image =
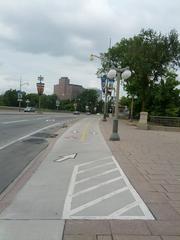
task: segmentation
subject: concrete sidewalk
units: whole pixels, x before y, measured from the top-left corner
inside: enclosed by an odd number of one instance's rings
[[[51,151],[28,182],[19,192],[9,207],[3,211],[0,217],[0,240],[80,240],[129,240],[133,239],[148,240],[176,240],[180,238],[180,134],[176,133],[139,130],[122,122],[118,125],[121,138],[121,142],[109,142],[109,138],[112,126],[111,119],[106,122],[102,122],[91,116],[79,121],[66,131],[58,140]],[[103,140],[102,132],[106,141]]]
[[[155,217],[155,220],[119,220],[97,221],[88,221],[70,220],[66,221],[64,232],[64,240],[81,240],[85,239],[92,240],[149,240],[180,240],[180,134],[175,132],[149,131],[140,130],[133,126],[128,125],[126,121],[119,121],[119,131],[121,138],[121,142],[110,142],[109,138],[112,128],[112,121],[110,118],[107,122],[100,122],[100,126],[107,143],[118,162],[130,181]]]

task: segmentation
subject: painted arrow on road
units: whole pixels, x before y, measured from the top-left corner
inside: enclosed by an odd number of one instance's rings
[[[54,161],[56,162],[60,162],[70,159],[75,159],[75,158],[77,155],[77,153],[74,154],[62,156],[59,156],[61,157]]]

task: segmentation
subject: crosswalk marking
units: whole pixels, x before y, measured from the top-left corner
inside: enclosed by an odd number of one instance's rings
[[[93,190],[109,184],[111,183],[119,180],[123,178],[122,177],[119,177],[112,179],[99,184],[86,189],[78,192],[72,195],[72,197],[74,197],[79,196],[79,195]]]
[[[101,202],[106,199],[110,198],[120,193],[128,190],[128,187],[124,187],[122,188],[117,190],[110,193],[104,195],[92,201],[88,202],[85,204],[84,204],[79,207],[75,208],[76,209],[71,210],[71,215],[72,215],[80,211],[84,210],[84,209],[94,205]]]
[[[90,168],[83,170],[81,170],[77,173],[80,173],[78,174],[90,171],[94,169],[100,168],[106,166],[114,164],[115,163],[112,162],[108,163],[104,164],[104,163]]]
[[[77,184],[85,182],[96,178],[102,176],[106,175],[113,172],[117,172],[119,170],[117,168],[113,168],[113,169],[103,172],[99,174],[93,175],[92,177],[88,177],[81,180],[75,182],[75,184]]]
[[[113,156],[109,157],[110,156],[94,160],[84,163],[75,166],[72,176],[64,207],[63,216],[64,219],[154,219],[152,215],[138,194],[132,186],[126,176]],[[82,179],[78,180],[79,176],[83,173],[87,173],[87,171],[89,176]],[[93,215],[97,212],[99,212],[100,216]],[[94,171],[92,170],[100,169],[101,172]],[[108,212],[106,209],[106,204],[108,204]],[[113,204],[109,204],[112,200]],[[85,169],[81,170],[83,166]],[[103,159],[105,161],[102,163]],[[106,170],[103,168],[106,167]]]
[[[131,203],[120,209],[110,214],[109,217],[114,217],[119,216],[123,213],[139,205],[138,204],[137,202],[132,202],[134,203]]]

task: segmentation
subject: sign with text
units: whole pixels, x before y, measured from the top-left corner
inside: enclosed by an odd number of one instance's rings
[[[42,95],[44,91],[44,86],[45,84],[41,82],[36,84],[38,93],[38,95]]]

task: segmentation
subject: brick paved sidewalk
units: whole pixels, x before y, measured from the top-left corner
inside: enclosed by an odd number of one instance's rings
[[[105,220],[70,220],[66,221],[64,232],[64,240],[137,240],[180,240],[180,133],[178,132],[148,131],[140,130],[133,126],[126,124],[125,121],[120,121],[119,130],[121,141],[117,142],[111,142],[108,140],[112,129],[112,121],[110,118],[107,122],[101,122],[100,124],[101,130],[113,154],[128,177],[131,183],[154,215],[155,220],[113,220],[109,221]]]

